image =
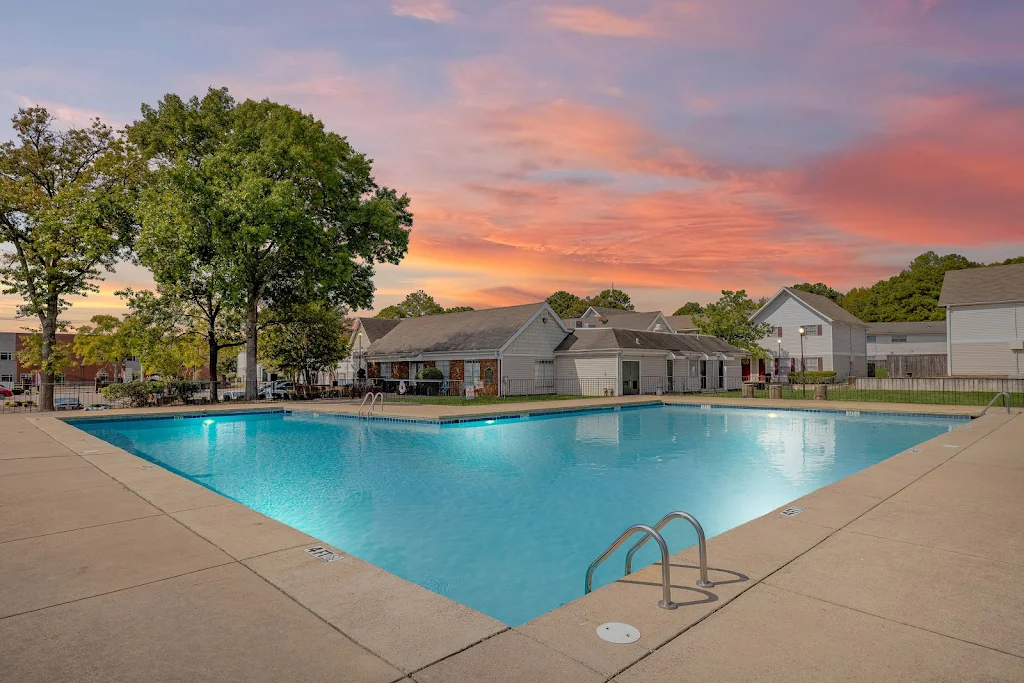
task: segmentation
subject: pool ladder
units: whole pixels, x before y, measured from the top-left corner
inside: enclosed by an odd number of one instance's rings
[[[357,416],[363,416],[364,407],[366,410],[366,416],[369,416],[372,412],[374,406],[379,398],[380,409],[383,411],[384,397],[383,392],[372,392],[365,395],[360,406]],[[369,405],[366,404],[369,399]]]
[[[660,531],[670,522],[675,519],[685,519],[692,524],[697,534],[700,571],[700,579],[696,582],[697,586],[705,588],[715,586],[708,578],[706,540],[702,527],[696,518],[684,511],[675,511],[668,514],[652,527],[645,524],[636,524],[629,527],[599,556],[589,566],[586,573],[585,594],[589,594],[592,590],[593,575],[597,568],[601,564],[630,537],[639,532],[643,532],[644,536],[631,547],[627,553],[625,564],[625,575],[631,574],[632,559],[636,552],[652,538],[658,543],[661,554],[662,576],[662,599],[658,601],[658,606],[667,609],[676,609],[678,605],[672,601],[670,580],[671,568],[668,547]]]
[[[1010,412],[1011,398],[1009,392],[999,392],[993,397],[980,414],[979,417],[984,416],[989,408],[991,408],[1000,397],[1004,397],[1004,404],[1008,415]]]

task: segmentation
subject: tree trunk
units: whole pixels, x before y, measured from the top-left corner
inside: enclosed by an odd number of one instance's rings
[[[41,372],[42,382],[39,397],[39,407],[41,411],[54,411],[54,374],[48,369],[49,365],[48,361],[56,346],[56,311],[51,315],[49,311],[44,315],[40,316],[41,328],[41,357],[42,363]]]
[[[246,351],[245,380],[245,400],[255,400],[257,396],[257,346],[258,298],[250,295],[246,315],[245,333]]]
[[[208,336],[209,350],[210,384],[210,395],[212,404],[219,402],[219,388],[217,371],[219,348],[218,341],[212,325],[210,325],[210,331]]]

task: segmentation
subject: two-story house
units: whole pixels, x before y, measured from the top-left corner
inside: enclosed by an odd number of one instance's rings
[[[756,323],[770,323],[772,333],[757,343],[768,352],[771,360],[759,359],[756,374],[760,377],[770,374],[777,376],[804,369],[810,371],[835,371],[839,380],[851,376],[867,376],[866,324],[827,297],[784,286],[750,318]],[[748,374],[755,374],[752,367]]]
[[[945,275],[938,305],[946,307],[948,374],[953,375],[988,375],[1001,377],[1024,378],[1024,263],[949,271]]]

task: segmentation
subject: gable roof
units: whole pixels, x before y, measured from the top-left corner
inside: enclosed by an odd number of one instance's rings
[[[371,344],[367,355],[376,356],[414,356],[421,353],[442,352],[475,352],[498,351],[509,341],[537,314],[547,310],[550,323],[559,326],[564,331],[561,321],[544,302],[522,305],[402,319],[390,332]]]
[[[1024,301],[1024,264],[1013,264],[948,271],[945,274],[938,305],[945,306],[978,303],[988,303]]]
[[[397,326],[402,321],[399,319],[359,318],[359,323],[362,327],[366,335],[371,343],[383,337]]]
[[[946,334],[946,325],[945,321],[899,321],[895,322],[889,322],[867,323],[867,334]]]
[[[728,353],[738,355],[747,355],[746,351],[733,346],[722,340],[711,336],[649,332],[616,328],[605,328],[577,334],[570,333],[554,352],[566,352],[620,350],[647,350],[701,354]]]
[[[750,317],[756,317],[781,295],[787,294],[799,300],[805,305],[820,314],[829,321],[862,326],[867,326],[864,322],[832,300],[826,297],[790,287],[782,287],[769,301]]]
[[[599,315],[598,321],[603,328],[616,328],[638,330],[648,330],[660,317],[664,318],[663,313],[659,311],[641,312],[610,308],[591,306],[586,313],[593,311]]]
[[[665,316],[670,325],[677,333],[692,330],[696,330],[692,315],[675,315],[671,316]]]

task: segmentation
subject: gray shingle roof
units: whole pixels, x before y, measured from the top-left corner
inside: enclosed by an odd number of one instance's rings
[[[370,345],[368,356],[415,356],[421,353],[438,352],[485,352],[498,350],[515,335],[544,304],[543,302],[523,305],[403,319],[390,332]],[[549,325],[559,325],[552,315],[548,320]]]
[[[902,321],[900,322],[889,322],[867,323],[867,334],[946,334],[946,325],[945,321]]]
[[[746,356],[746,352],[715,337],[703,335],[695,335],[648,332],[616,328],[603,328],[571,334],[556,348],[555,352],[575,351],[596,351],[629,349],[658,350],[685,353],[725,353]]]
[[[397,326],[402,321],[397,319],[360,318],[360,323],[371,343],[383,337]]]
[[[858,325],[864,325],[865,323],[835,302],[823,296],[788,287],[784,287],[783,289],[798,298],[806,304],[832,321]]]
[[[1024,264],[1003,265],[948,271],[945,275],[939,301],[940,306],[958,305],[962,304],[1024,301]]]
[[[675,315],[665,317],[669,323],[676,332],[682,332],[697,329],[694,324],[692,315]]]
[[[646,330],[652,325],[661,313],[660,311],[643,312],[631,311],[601,307],[591,307],[603,317],[600,323],[602,327],[638,330]]]

